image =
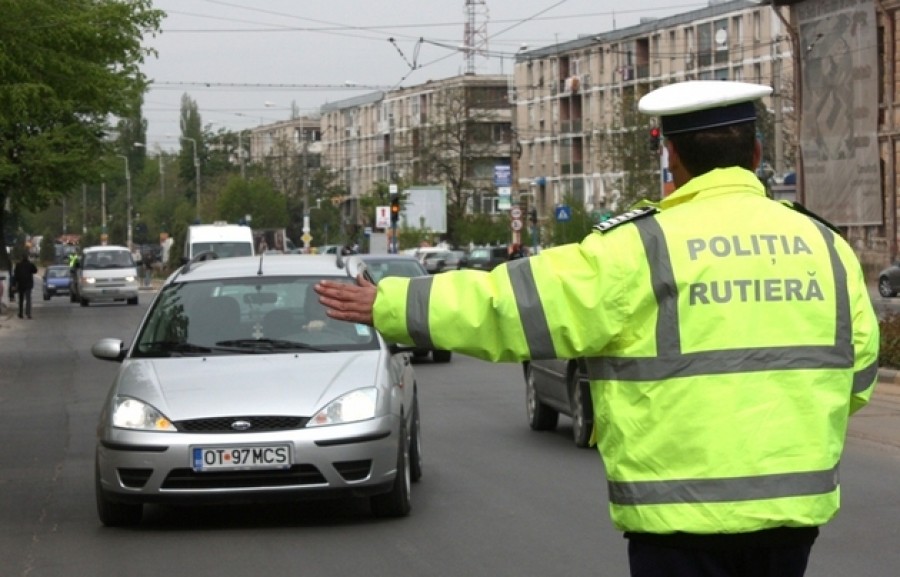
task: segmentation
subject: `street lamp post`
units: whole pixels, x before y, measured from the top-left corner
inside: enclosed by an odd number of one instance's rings
[[[186,140],[191,142],[193,146],[193,159],[195,170],[196,197],[195,201],[196,207],[195,211],[196,211],[195,217],[198,223],[200,222],[200,201],[201,179],[200,166],[197,151],[197,141],[193,138],[184,136],[180,136],[180,140]]]
[[[126,191],[126,244],[130,252],[133,248],[133,235],[132,212],[132,200],[131,177],[128,156],[121,154],[115,155],[123,159],[125,163]]]

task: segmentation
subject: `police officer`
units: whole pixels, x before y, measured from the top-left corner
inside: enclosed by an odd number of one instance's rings
[[[868,402],[877,376],[878,326],[860,265],[849,245],[831,227],[801,209],[769,199],[754,172],[762,153],[756,137],[754,101],[771,93],[770,87],[735,82],[693,81],[665,86],[646,95],[638,105],[643,113],[659,116],[676,190],[661,201],[601,223],[582,243],[549,249],[534,257],[509,262],[488,273],[466,270],[413,279],[385,278],[376,287],[359,279],[359,286],[322,283],[316,288],[331,317],[373,325],[389,339],[426,348],[461,350],[492,361],[586,357],[599,446],[605,464],[611,519],[627,538],[631,573],[634,577],[803,576],[818,529],[839,510],[839,468],[849,416]]]

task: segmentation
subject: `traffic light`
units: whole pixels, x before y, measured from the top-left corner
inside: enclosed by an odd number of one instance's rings
[[[532,225],[536,225],[537,223],[537,212],[536,207],[532,207],[529,211],[529,219]]]
[[[396,224],[399,220],[400,208],[399,194],[395,194],[391,196],[390,207],[390,220],[392,224]]]
[[[650,151],[654,152],[658,152],[660,147],[661,137],[661,133],[659,127],[652,127],[650,130],[649,143],[649,147]]]

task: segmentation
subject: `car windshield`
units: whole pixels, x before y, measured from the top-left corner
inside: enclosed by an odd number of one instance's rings
[[[47,274],[48,278],[68,278],[69,272],[69,267],[51,267],[47,269]]]
[[[83,269],[130,268],[135,266],[131,254],[126,250],[111,250],[107,251],[101,251],[87,252],[83,258]]]
[[[472,250],[469,256],[469,260],[479,260],[477,259],[490,260],[490,249],[484,248],[477,248]]]
[[[251,256],[252,252],[252,245],[248,242],[226,242],[198,242],[193,244],[193,254],[196,255],[205,252],[214,252],[220,258],[226,258],[244,256]]]
[[[132,354],[136,357],[160,357],[216,354],[220,355],[373,350],[379,347],[376,331],[368,326],[339,321],[328,318],[313,289],[321,277],[283,277],[222,279],[171,284],[163,289],[153,304],[141,328]],[[347,277],[333,277],[342,282],[351,282]]]

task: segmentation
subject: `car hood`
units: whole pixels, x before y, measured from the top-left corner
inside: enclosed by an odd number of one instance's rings
[[[56,286],[68,286],[70,283],[70,278],[66,277],[54,277],[46,279],[46,284]]]
[[[154,406],[173,421],[214,416],[275,415],[310,416],[334,399],[351,390],[375,385],[388,379],[382,351],[355,351],[349,352],[286,354],[260,354],[158,359],[129,359],[124,362],[117,381],[116,390],[118,394],[138,398]]]

